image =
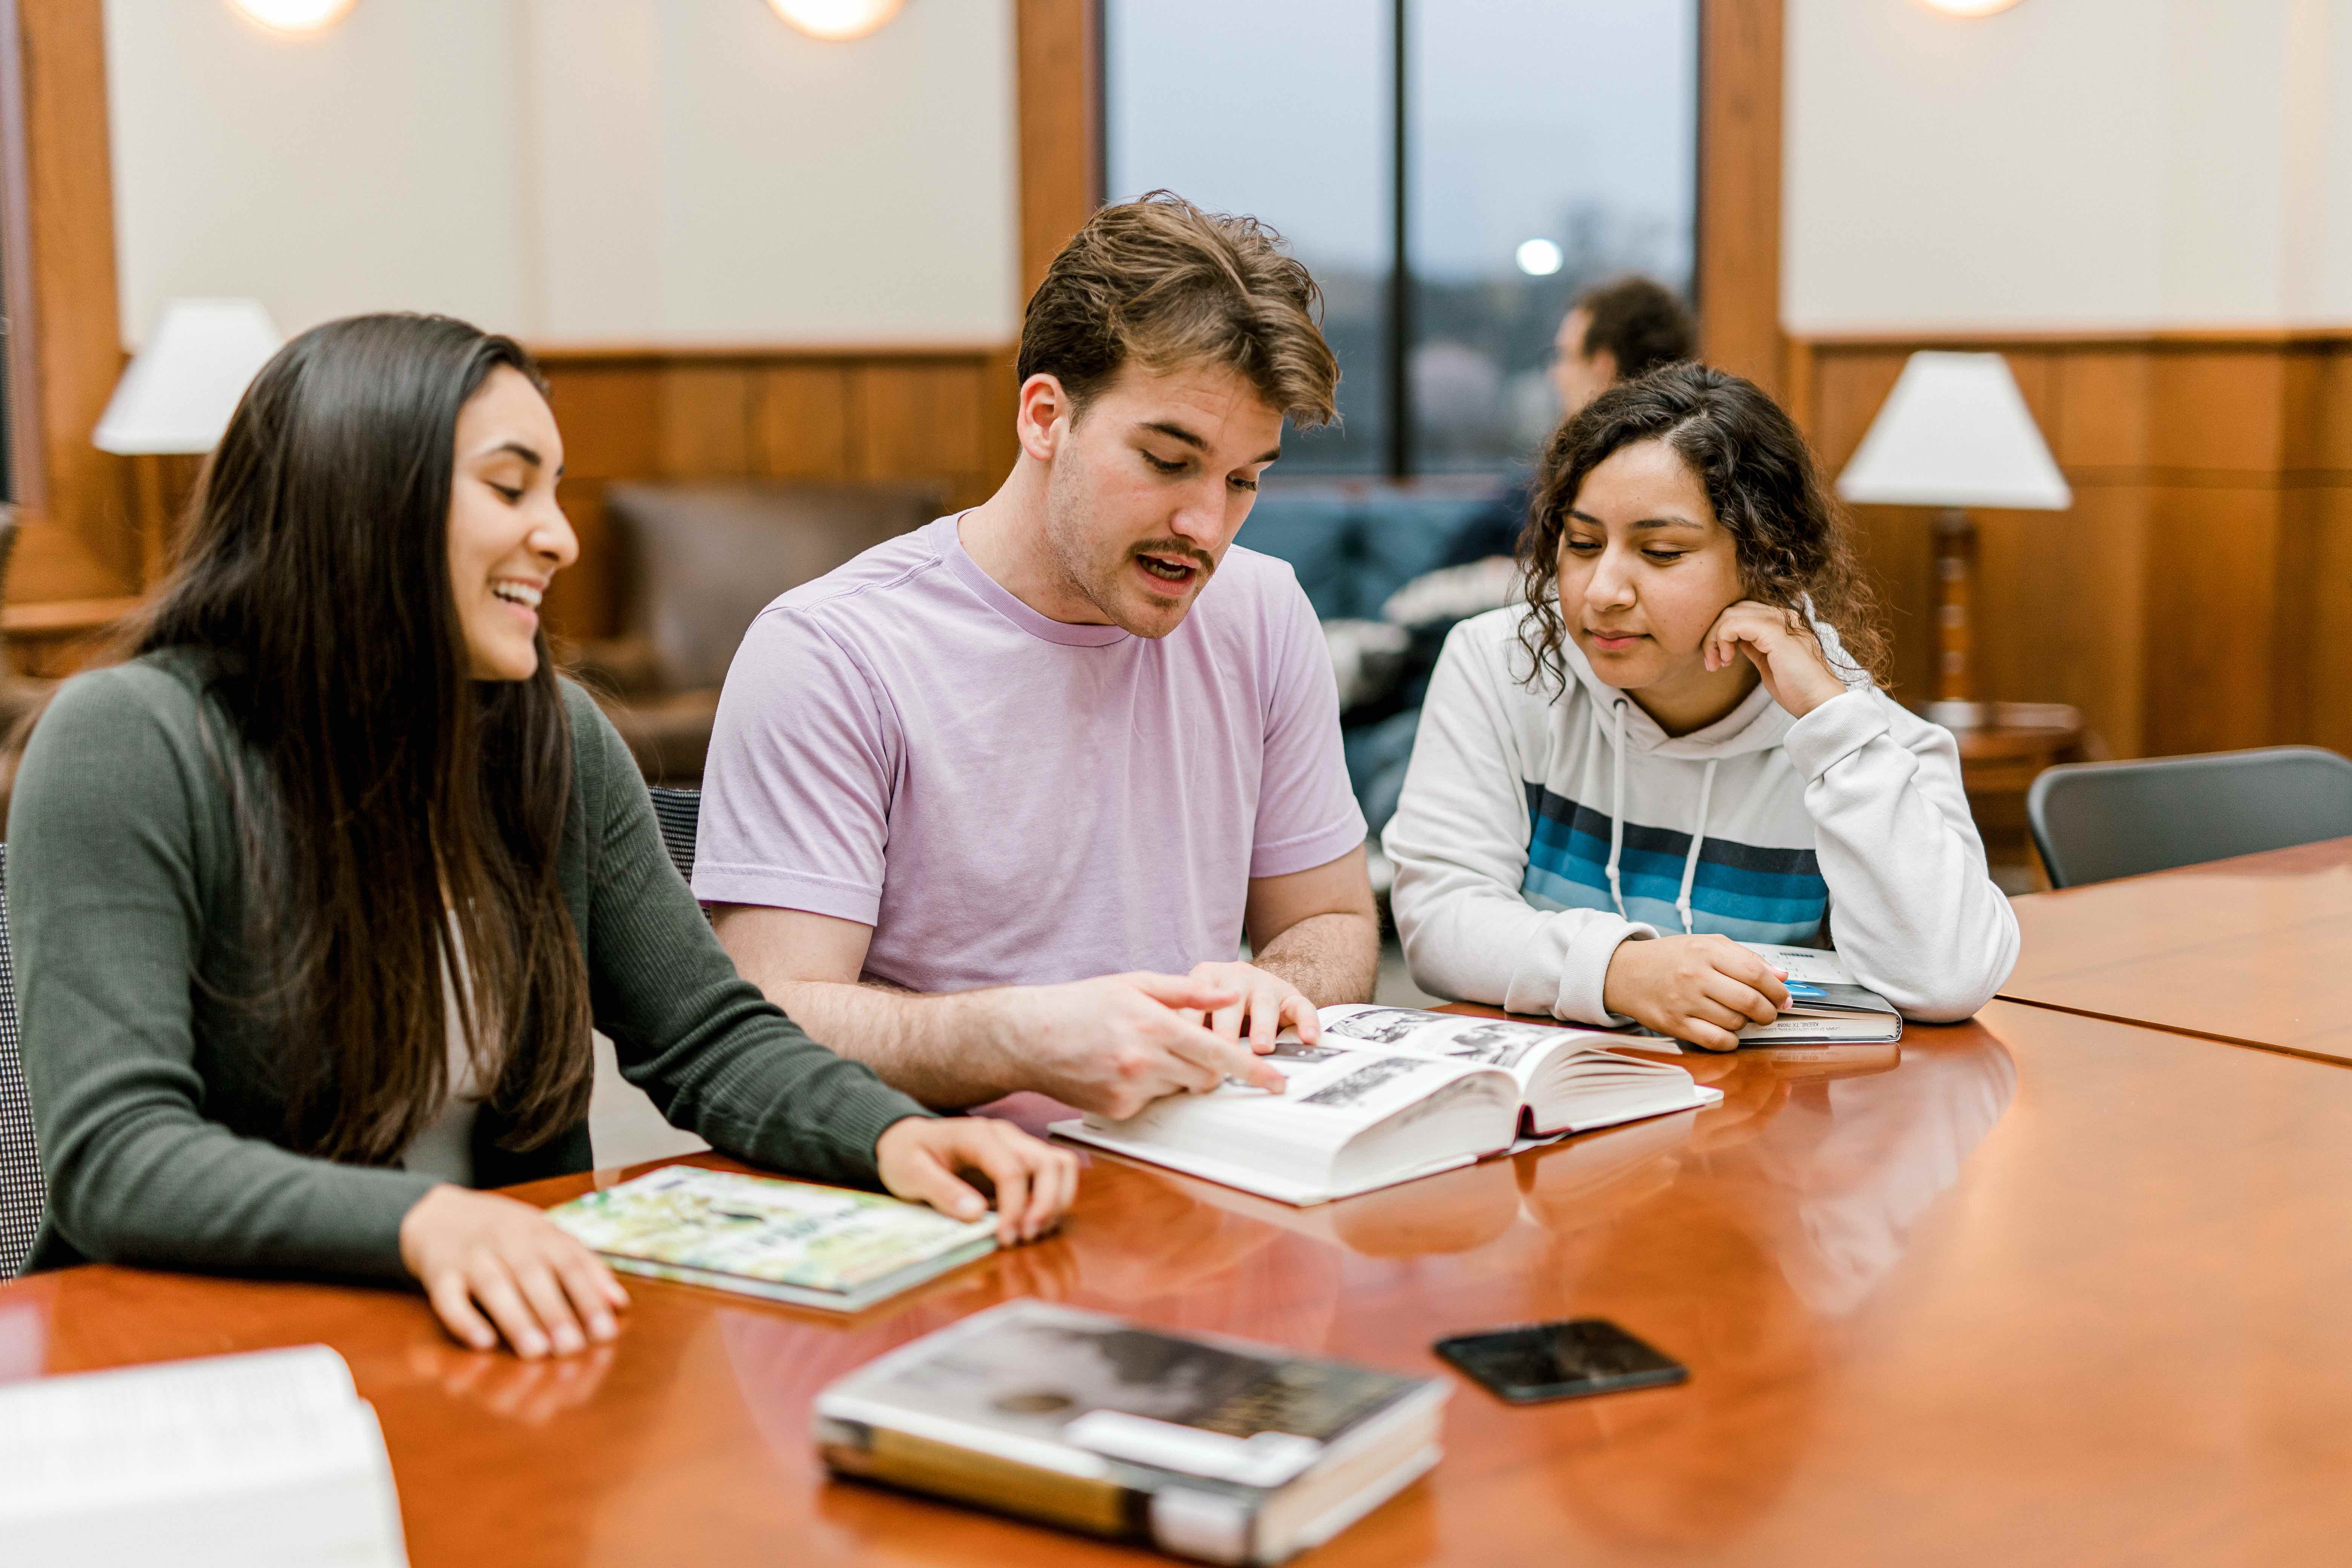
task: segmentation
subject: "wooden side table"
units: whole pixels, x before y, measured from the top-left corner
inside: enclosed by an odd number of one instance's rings
[[[2079,710],[2066,704],[1992,703],[1992,724],[1957,731],[1965,789],[1997,880],[2011,893],[2049,888],[2050,884],[2027,827],[2023,800],[2034,777],[2053,764],[2087,760],[2086,736]]]

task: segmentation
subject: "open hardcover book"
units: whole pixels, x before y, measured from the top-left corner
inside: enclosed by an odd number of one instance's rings
[[[64,1568],[67,1564],[170,1563],[202,1568],[404,1568],[407,1562],[394,1479],[375,1413],[358,1394],[347,1364],[333,1349],[317,1344],[26,1381],[0,1389],[0,1560],[16,1568]]]
[[[1270,1059],[1289,1081],[1279,1096],[1232,1083],[1208,1094],[1166,1096],[1123,1122],[1095,1115],[1053,1124],[1052,1131],[1066,1138],[1296,1205],[1319,1203],[1455,1167],[1510,1149],[1522,1138],[1565,1134],[1712,1103],[1722,1097],[1670,1063],[1642,1060],[1604,1047],[1627,1044],[1623,1037],[1533,1024],[1362,1005],[1322,1008],[1322,1039],[1310,1047],[1286,1034]]]

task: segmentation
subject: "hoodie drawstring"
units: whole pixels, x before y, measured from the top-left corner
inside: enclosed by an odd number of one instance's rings
[[[1620,696],[1610,705],[1613,722],[1610,853],[1604,872],[1620,919],[1631,920],[1622,889],[1621,867],[1623,833],[1623,786],[1625,762],[1624,711],[1628,700]],[[1718,759],[1709,757],[1704,768],[1698,810],[1675,905],[1685,934],[1694,934],[1692,891],[1705,837]]]
[[[1622,806],[1625,750],[1624,714],[1627,700],[1621,696],[1611,705],[1614,724],[1614,742],[1612,752],[1612,790],[1611,812],[1611,842],[1606,876],[1620,919],[1630,921],[1622,889],[1620,876],[1623,826]]]
[[[1692,835],[1676,905],[1685,935],[1693,934],[1694,929],[1692,893],[1696,872],[1704,841],[1717,759],[1709,758],[1705,766],[1696,822]]]

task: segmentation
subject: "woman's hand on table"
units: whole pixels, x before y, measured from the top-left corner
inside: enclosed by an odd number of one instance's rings
[[[898,1197],[926,1203],[951,1217],[965,1221],[978,1219],[990,1207],[985,1196],[961,1177],[976,1173],[994,1188],[999,1243],[1009,1246],[1034,1239],[1058,1224],[1076,1196],[1078,1163],[1074,1154],[1034,1137],[1005,1121],[984,1117],[906,1118],[887,1128],[876,1144],[877,1163],[884,1187]]]
[[[513,1199],[445,1184],[430,1189],[404,1216],[398,1234],[402,1262],[424,1288],[437,1317],[455,1339],[477,1350],[492,1350],[501,1338],[523,1359],[578,1352],[618,1334],[616,1313],[629,1300],[601,1258],[550,1222],[541,1210]]]
[[[1614,950],[1604,976],[1604,1006],[1663,1034],[1711,1050],[1728,1051],[1738,1046],[1738,1029],[1749,1023],[1770,1023],[1790,1001],[1780,973],[1758,954],[1724,935],[1710,934],[1625,940]]]

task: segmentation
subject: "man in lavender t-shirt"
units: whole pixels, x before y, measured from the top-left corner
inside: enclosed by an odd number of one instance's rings
[[[1016,467],[990,501],[880,546],[769,605],[747,635],[728,677],[707,769],[694,884],[739,966],[815,1037],[935,1106],[972,1105],[1024,1088],[1121,1117],[1155,1097],[1240,1077],[1273,1089],[1282,1080],[1255,1057],[1286,1022],[1315,1038],[1314,1006],[1370,998],[1379,944],[1360,816],[1343,771],[1334,679],[1314,615],[1286,564],[1232,545],[1288,416],[1300,425],[1328,420],[1337,368],[1313,321],[1314,284],[1265,230],[1164,197],[1105,209],[1065,248],[1028,307],[1020,350]]]

